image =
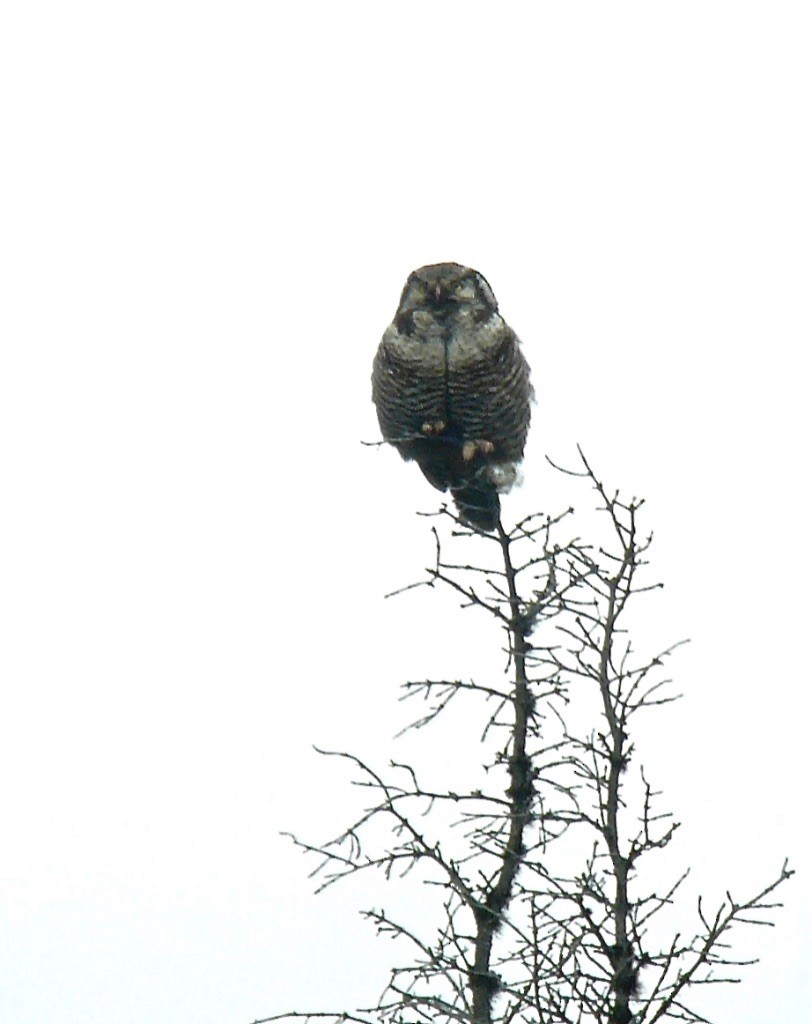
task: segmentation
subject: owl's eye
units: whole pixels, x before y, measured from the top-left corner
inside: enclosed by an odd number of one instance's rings
[[[454,297],[458,302],[473,302],[477,297],[476,290],[473,284],[468,283],[455,288]]]

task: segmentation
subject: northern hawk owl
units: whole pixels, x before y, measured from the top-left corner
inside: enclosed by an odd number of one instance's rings
[[[393,445],[404,459],[416,461],[428,481],[440,491],[450,491],[463,521],[484,531],[495,530],[500,514],[499,493],[506,493],[515,481],[517,463],[521,460],[529,426],[532,391],[528,367],[515,334],[499,314],[496,300],[488,283],[479,272],[452,262],[422,267],[408,276],[393,323],[385,331],[373,363],[372,394],[384,440]]]

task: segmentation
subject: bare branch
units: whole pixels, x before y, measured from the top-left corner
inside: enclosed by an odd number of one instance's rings
[[[433,560],[422,579],[386,596],[421,587],[446,589],[498,627],[505,658],[505,676],[485,679],[427,679],[403,683],[401,701],[422,699],[422,713],[397,734],[426,737],[429,729],[458,728],[456,714],[463,704],[477,708],[482,755],[472,764],[471,785],[457,790],[425,780],[407,755],[379,770],[350,752],[319,751],[352,767],[352,783],[372,800],[335,838],[314,845],[291,837],[302,850],[317,857],[318,892],[348,877],[373,870],[387,880],[419,881],[435,903],[436,918],[415,922],[378,908],[363,912],[378,932],[408,951],[406,961],[395,967],[375,1007],[347,1013],[289,1013],[255,1022],[294,1019],[386,1024],[444,1021],[471,1024],[650,1024],[662,1020],[710,1024],[691,1000],[708,985],[738,983],[740,969],[755,960],[735,957],[730,939],[741,925],[773,926],[774,891],[794,874],[785,862],[778,875],[749,899],[738,902],[729,892],[711,913],[698,901],[696,932],[655,940],[689,873],[683,870],[672,883],[649,889],[646,882],[651,856],[669,846],[678,828],[638,759],[631,732],[645,720],[640,711],[664,708],[679,698],[664,667],[683,640],[653,655],[640,654],[631,639],[629,607],[661,588],[647,576],[652,534],[640,530],[641,499],[626,500],[603,485],[579,447],[576,468],[558,470],[574,480],[586,482],[597,499],[595,540],[568,535],[573,508],[556,515],[536,514],[487,535],[469,528],[447,507],[432,515]],[[461,541],[476,546],[477,559],[446,558],[445,549]]]

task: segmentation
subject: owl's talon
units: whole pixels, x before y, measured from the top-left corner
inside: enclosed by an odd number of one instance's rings
[[[421,431],[424,435],[429,436],[442,433],[445,431],[447,424],[441,420],[431,422],[424,422],[421,428]]]
[[[494,449],[494,444],[488,440],[482,439],[465,441],[462,447],[462,457],[464,462],[470,462],[478,454],[486,455],[492,453]]]

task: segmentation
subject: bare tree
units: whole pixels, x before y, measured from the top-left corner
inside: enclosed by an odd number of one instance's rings
[[[644,716],[676,699],[664,667],[677,644],[651,657],[638,657],[627,627],[628,607],[658,586],[645,580],[651,536],[639,533],[640,501],[625,501],[605,489],[580,451],[580,466],[568,475],[583,478],[597,497],[602,540],[586,541],[570,534],[573,509],[554,517],[537,515],[481,539],[483,556],[499,553],[494,566],[449,561],[435,526],[435,560],[418,586],[450,588],[469,607],[485,613],[502,627],[508,671],[497,681],[427,680],[404,683],[404,698],[424,700],[423,713],[407,729],[448,726],[462,697],[471,697],[483,708],[483,744],[488,753],[484,781],[461,793],[428,784],[414,765],[393,761],[381,772],[349,752],[321,752],[349,763],[355,779],[371,796],[370,806],[339,835],[320,845],[292,837],[297,845],[319,858],[320,890],[358,873],[378,869],[386,878],[407,873],[437,895],[437,917],[417,927],[380,909],[364,912],[381,933],[396,937],[412,948],[407,962],[395,967],[377,1004],[352,1012],[290,1012],[254,1023],[293,1019],[413,1024],[417,1021],[548,1024],[625,1024],[662,1021],[706,1022],[694,995],[702,985],[738,981],[739,968],[754,961],[737,959],[730,949],[731,931],[746,924],[769,926],[776,888],[793,874],[785,862],[773,879],[743,900],[728,893],[709,910],[700,899],[692,936],[667,931],[662,922],[687,876],[687,870],[657,892],[646,890],[640,867],[670,843],[678,824],[663,810],[642,766],[636,763],[632,733]],[[469,531],[446,509],[439,515],[453,523],[450,542]]]

